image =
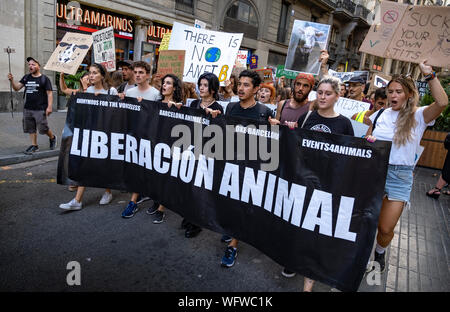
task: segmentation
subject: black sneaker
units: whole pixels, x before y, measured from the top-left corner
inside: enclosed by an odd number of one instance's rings
[[[37,145],[32,145],[28,147],[24,152],[24,154],[30,155],[34,153],[39,151],[39,149]]]
[[[54,134],[52,139],[49,139],[50,145],[50,150],[54,150],[57,146],[57,136],[55,135]]]
[[[156,210],[154,214],[154,218],[153,223],[158,224],[163,222],[164,220],[165,213],[161,211],[157,210]]]
[[[138,197],[136,203],[139,204],[145,201],[150,200],[150,197],[138,195]]]
[[[375,251],[374,261],[378,262],[380,266],[380,273],[383,273],[385,269],[385,256],[386,252],[380,254]]]
[[[282,272],[282,275],[287,278],[290,278],[295,276],[296,274],[295,272],[291,271],[286,268],[284,268]]]
[[[148,208],[146,212],[147,214],[151,215],[155,214],[155,213],[157,210],[159,206],[159,204],[155,202],[154,201],[153,205]]]
[[[227,243],[231,242],[232,238],[232,237],[225,234],[223,234],[223,236],[221,238],[221,242],[225,242]]]

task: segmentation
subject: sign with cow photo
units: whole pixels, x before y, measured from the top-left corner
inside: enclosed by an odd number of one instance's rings
[[[115,39],[114,41],[114,30],[112,26],[93,33],[92,35],[93,39],[93,44],[94,58],[95,62],[103,65],[108,72],[116,71]]]
[[[77,72],[79,67],[87,53],[93,42],[93,39],[91,35],[67,32],[51,56],[44,68],[46,70],[47,70],[65,73],[73,75]]]
[[[330,25],[323,24],[299,20],[295,20],[292,31],[286,59],[285,69],[301,72],[310,73],[318,76],[320,68],[319,58],[321,50],[327,49],[328,36],[330,31]]]

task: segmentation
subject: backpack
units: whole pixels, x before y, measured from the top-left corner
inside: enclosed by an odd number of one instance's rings
[[[372,134],[375,129],[377,120],[384,110],[384,108],[381,108],[378,112],[374,120],[372,130]]]

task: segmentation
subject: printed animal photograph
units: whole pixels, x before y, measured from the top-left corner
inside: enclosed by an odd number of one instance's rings
[[[319,73],[320,67],[319,59],[320,51],[327,48],[328,37],[330,30],[330,25],[323,24],[299,20],[295,20],[292,31],[285,66],[286,69],[300,72],[310,73],[316,75]]]

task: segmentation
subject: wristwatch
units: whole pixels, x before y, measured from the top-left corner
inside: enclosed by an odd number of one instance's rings
[[[433,72],[425,76],[424,77],[425,81],[427,81],[427,82],[435,78],[436,76],[436,72],[433,71]]]

